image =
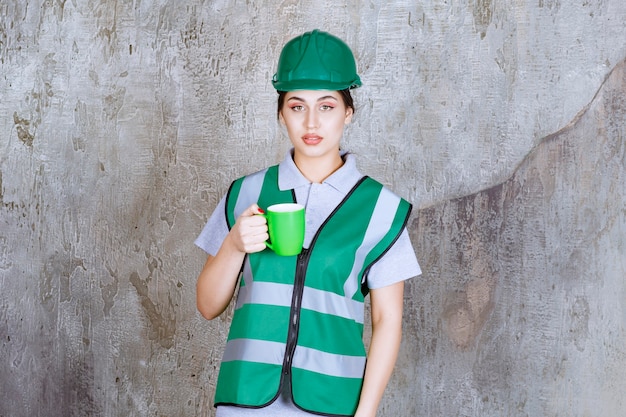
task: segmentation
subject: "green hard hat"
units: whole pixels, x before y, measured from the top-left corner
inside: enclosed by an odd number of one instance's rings
[[[317,30],[305,33],[291,40],[284,46],[279,59],[277,71],[272,80],[273,86],[279,91],[308,90],[341,90],[358,87],[362,84],[356,69],[355,59],[349,47],[340,39],[326,32]]]

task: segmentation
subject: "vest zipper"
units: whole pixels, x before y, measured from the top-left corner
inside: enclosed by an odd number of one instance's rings
[[[283,383],[288,382],[291,389],[291,369],[293,357],[297,344],[300,321],[300,313],[304,288],[304,282],[308,263],[310,258],[311,248],[303,248],[301,253],[298,256],[296,268],[290,314],[289,326],[285,356],[283,366]]]
[[[293,357],[297,344],[300,321],[300,313],[306,273],[312,250],[321,231],[329,221],[353,193],[368,177],[364,176],[358,181],[350,191],[321,225],[315,234],[308,248],[303,248],[297,259],[296,272],[294,280],[294,287],[291,306],[289,327],[285,354],[282,371],[283,371],[280,386],[281,391],[285,383],[289,384],[290,391],[292,391],[291,382],[291,370]],[[294,201],[296,201],[294,189],[292,190]],[[293,400],[293,391],[291,395]]]

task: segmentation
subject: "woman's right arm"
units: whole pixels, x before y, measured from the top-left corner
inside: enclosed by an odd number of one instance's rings
[[[255,215],[264,212],[254,203],[243,212],[227,235],[215,256],[209,256],[197,280],[196,297],[197,307],[200,313],[208,320],[218,317],[227,307],[231,300],[235,290],[242,264],[247,253],[259,252],[265,248],[265,242],[268,238],[266,221],[264,217]]]

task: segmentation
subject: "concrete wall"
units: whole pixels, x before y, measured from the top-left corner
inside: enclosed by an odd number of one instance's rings
[[[278,161],[289,146],[275,119],[275,94],[269,82],[282,44],[296,34],[317,27],[336,33],[354,47],[365,86],[356,92],[357,113],[343,146],[359,155],[361,168],[416,204],[410,231],[425,274],[407,285],[405,335],[398,367],[380,409],[379,416],[621,416],[626,406],[623,394],[626,375],[626,196],[626,78],[626,4],[621,0],[575,1],[354,1],[116,0],[0,0],[0,417],[43,416],[212,416],[212,393],[231,313],[207,323],[195,310],[194,283],[205,256],[191,244],[232,178]]]
[[[419,211],[410,229],[427,269],[422,279],[412,281],[407,295],[408,312],[403,363],[414,365],[400,368],[398,381],[393,390],[409,415],[452,416],[622,416],[626,407],[623,382],[626,378],[626,215],[626,61],[617,66],[591,104],[568,127],[544,139],[521,164],[509,180],[477,193],[450,200]]]

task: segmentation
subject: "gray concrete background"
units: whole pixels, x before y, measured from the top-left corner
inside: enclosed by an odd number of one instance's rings
[[[354,49],[365,86],[356,91],[357,112],[343,145],[358,155],[361,168],[416,204],[410,230],[425,275],[407,284],[405,336],[397,369],[380,409],[379,416],[623,416],[626,372],[626,181],[625,110],[626,4],[622,0],[448,1],[280,1],[0,0],[0,417],[43,416],[206,416],[214,413],[210,402],[231,312],[208,323],[195,310],[194,285],[205,256],[191,244],[232,178],[279,161],[289,145],[275,118],[275,94],[269,82],[282,44],[296,34],[318,27],[343,37]]]

